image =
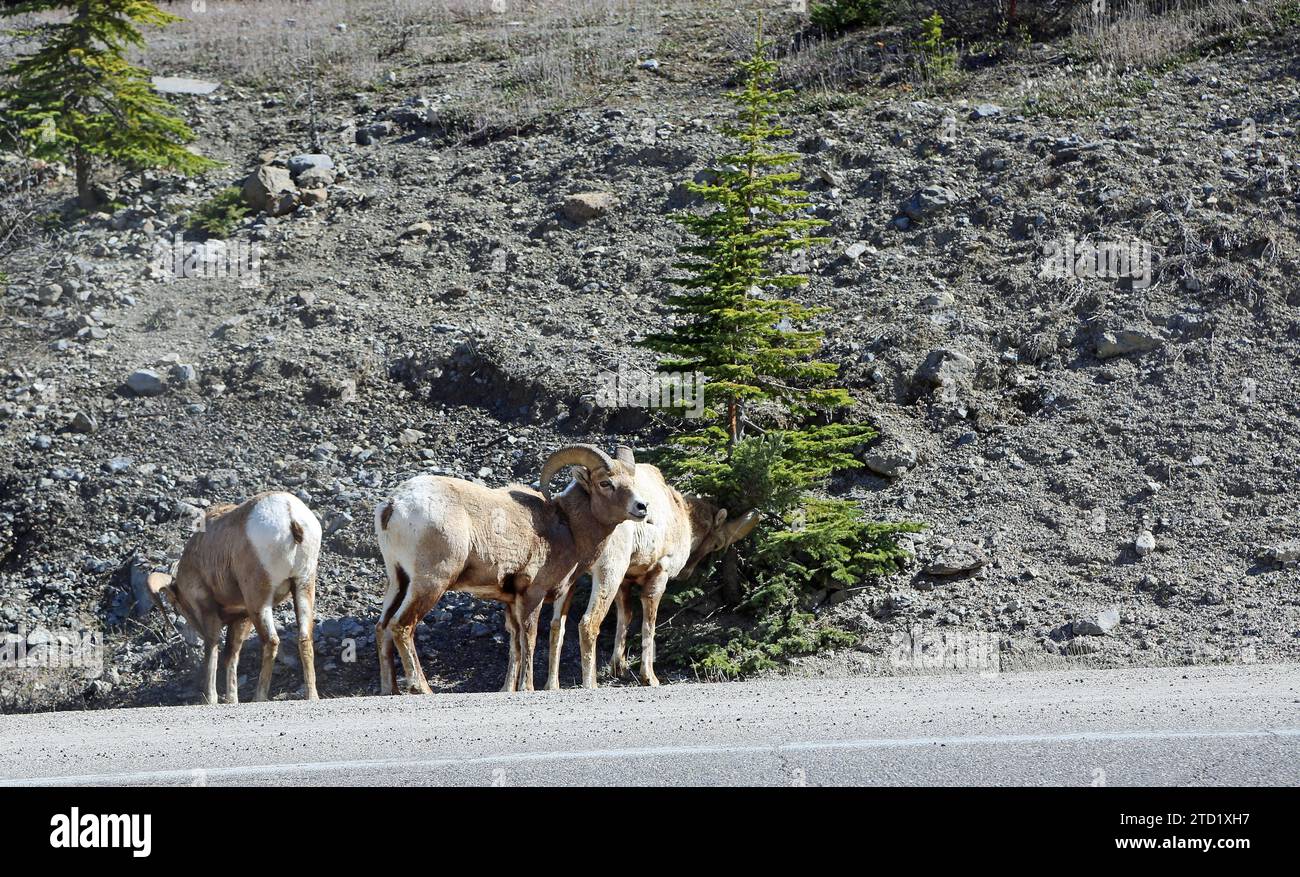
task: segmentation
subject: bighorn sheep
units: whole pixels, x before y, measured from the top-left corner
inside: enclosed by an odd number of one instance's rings
[[[376,632],[382,694],[395,694],[393,648],[395,644],[409,684],[421,693],[432,693],[415,650],[413,629],[449,588],[507,603],[506,622],[512,642],[504,691],[533,690],[533,655],[540,606],[549,594],[566,594],[575,576],[595,560],[611,532],[623,522],[650,520],[647,504],[635,488],[635,463],[631,449],[620,446],[614,459],[592,445],[574,445],[556,451],[545,461],[540,474],[541,493],[519,484],[493,490],[465,480],[435,476],[418,476],[398,485],[391,498],[377,505],[375,527],[389,582]],[[548,488],[551,478],[566,466],[575,466],[575,480],[553,499]]]
[[[298,641],[306,698],[317,700],[313,642],[314,593],[322,530],[314,514],[296,496],[281,492],[265,492],[249,498],[240,505],[224,504],[208,509],[199,529],[188,539],[175,570],[175,576],[152,576],[149,586],[179,611],[204,639],[205,653],[202,671],[205,703],[217,703],[217,653],[223,625],[228,631],[222,661],[226,676],[227,702],[238,703],[237,667],[240,651],[252,625],[262,641],[262,663],[255,700],[268,700],[273,666],[279,644],[272,611],[274,606],[292,595],[298,626]]]
[[[659,685],[654,669],[654,638],[658,606],[669,579],[689,577],[703,558],[746,537],[758,523],[759,513],[754,509],[731,521],[727,512],[701,498],[681,494],[666,482],[656,466],[639,463],[636,467],[636,487],[649,506],[647,521],[625,523],[614,529],[591,569],[592,591],[579,628],[584,687],[596,688],[596,647],[598,632],[614,598],[618,596],[618,623],[610,669],[617,676],[626,670],[626,631],[631,612],[632,584],[640,585],[643,615],[641,679],[646,685]],[[559,689],[559,662],[566,618],[572,598],[572,590],[556,598],[552,612],[547,689]]]

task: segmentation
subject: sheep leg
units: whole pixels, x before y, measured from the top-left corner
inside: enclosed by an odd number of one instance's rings
[[[579,628],[582,663],[582,685],[587,688],[597,688],[596,662],[597,658],[597,641],[600,627],[613,601],[617,595],[627,570],[627,558],[607,563],[598,563],[592,569],[592,588],[587,609],[581,620]]]
[[[537,598],[517,599],[514,605],[519,644],[519,680],[516,690],[534,691],[534,655],[542,602],[541,595]]]
[[[668,577],[665,573],[660,572],[643,587],[642,601],[642,655],[640,673],[642,683],[656,688],[660,683],[654,672],[655,646],[655,629],[658,605],[666,588]]]
[[[449,579],[424,579],[412,582],[410,595],[398,612],[393,634],[395,643],[402,660],[409,686],[419,693],[432,694],[432,690],[423,671],[415,644],[414,630],[427,613],[435,606],[449,585]]]
[[[200,674],[203,703],[208,704],[218,703],[216,683],[218,650],[221,644],[221,634],[223,627],[220,617],[200,606],[197,610],[197,618],[193,619],[197,632],[202,635],[204,654]]]
[[[380,695],[396,695],[394,643],[390,627],[394,614],[406,597],[407,583],[400,579],[396,568],[388,567],[389,585],[386,591],[382,613],[375,630],[380,674]]]
[[[397,693],[395,687],[395,662],[394,643],[392,637],[387,628],[381,625],[376,625],[376,644],[378,652],[380,675],[380,695],[392,695]]]
[[[567,617],[574,594],[574,589],[570,586],[562,598],[553,602],[552,607],[548,661],[548,676],[545,690],[560,690],[559,669]]]
[[[272,672],[279,645],[279,638],[275,627],[271,604],[265,603],[253,616],[253,623],[262,642],[262,663],[254,701],[265,701],[269,699]],[[271,592],[269,586],[266,591]]]
[[[315,575],[305,582],[292,580],[293,599],[298,630],[298,647],[303,676],[305,699],[310,700],[318,700],[315,675],[313,631],[314,623],[314,599]]]
[[[627,673],[628,667],[626,641],[629,624],[632,612],[632,596],[630,586],[620,587],[616,600],[616,616],[617,624],[612,656],[609,668],[611,676],[616,679],[623,677]]]
[[[243,645],[252,627],[252,621],[247,615],[231,622],[227,628],[226,641],[222,659],[225,677],[226,703],[239,703],[238,686],[238,664]]]
[[[204,633],[204,657],[201,672],[203,683],[203,698],[205,704],[214,704],[218,703],[216,680],[218,650],[220,646],[220,626],[216,626],[215,632]]]
[[[432,690],[423,671],[415,645],[414,631],[418,621],[400,626],[393,634],[394,640],[406,674],[409,689],[416,693],[427,694],[432,694]]]
[[[503,685],[500,691],[506,693],[516,691],[519,664],[518,655],[519,644],[518,627],[514,614],[514,604],[504,604],[504,618],[509,644],[509,651],[507,668]]]
[[[214,704],[218,703],[216,682],[217,672],[217,657],[220,643],[219,638],[205,639],[202,672],[204,691],[203,696],[205,704]]]

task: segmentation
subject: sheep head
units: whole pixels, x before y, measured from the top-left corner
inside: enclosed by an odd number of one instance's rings
[[[649,522],[647,504],[636,491],[634,454],[630,448],[621,445],[617,450],[615,459],[610,457],[596,446],[580,444],[559,449],[548,458],[541,469],[540,482],[543,495],[549,500],[551,496],[549,489],[550,480],[565,466],[575,466],[574,477],[590,497],[592,513],[597,520],[607,524],[617,524],[627,520]]]
[[[686,498],[690,508],[692,536],[692,552],[685,566],[676,578],[682,579],[689,578],[694,572],[696,567],[707,555],[723,549],[748,536],[759,522],[760,514],[758,510],[752,510],[737,518],[728,521],[728,509],[716,507],[701,498],[691,496]]]

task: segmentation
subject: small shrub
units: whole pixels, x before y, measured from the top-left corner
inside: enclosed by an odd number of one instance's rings
[[[882,0],[832,0],[830,2],[813,5],[810,10],[810,17],[815,25],[828,33],[835,34],[856,28],[879,24],[883,19]]]
[[[943,31],[944,20],[937,11],[921,22],[921,35],[913,44],[913,49],[916,55],[920,74],[923,80],[929,82],[941,82],[949,78],[955,72],[957,59],[956,40],[944,38]]]
[[[208,237],[225,238],[230,236],[238,223],[250,213],[250,209],[243,201],[240,189],[236,187],[228,187],[200,206],[190,221],[189,228]]]
[[[160,331],[168,327],[171,323],[175,316],[175,311],[164,307],[160,307],[149,314],[144,323],[144,329],[148,332],[155,332]]]
[[[710,497],[728,509],[761,511],[762,523],[745,543],[730,547],[721,557],[722,602],[753,619],[752,628],[723,632],[728,641],[691,649],[688,656],[696,672],[715,677],[742,675],[770,668],[782,659],[852,641],[851,634],[818,622],[808,610],[828,589],[866,586],[897,567],[906,555],[895,540],[918,525],[868,521],[857,503],[825,496],[832,474],[862,466],[852,452],[875,434],[868,425],[848,419],[851,400],[846,389],[833,386],[839,366],[818,357],[824,334],[813,322],[827,312],[783,296],[808,284],[806,249],[828,241],[812,234],[827,221],[808,216],[808,194],[797,188],[799,155],[780,144],[795,132],[782,125],[781,114],[793,93],[775,86],[776,68],[760,26],[750,58],[741,63],[742,81],[728,96],[738,111],[735,122],[724,129],[733,147],[718,157],[714,181],[686,185],[713,208],[674,216],[694,238],[680,247],[679,275],[668,280],[680,289],[666,300],[683,319],[669,331],[651,334],[641,343],[663,355],[658,369],[704,375],[704,414],[671,438],[655,457],[668,479],[681,488]]]

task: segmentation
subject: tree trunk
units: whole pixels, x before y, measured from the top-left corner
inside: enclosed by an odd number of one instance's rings
[[[728,606],[736,606],[743,600],[744,596],[740,581],[736,550],[734,546],[727,548],[723,556],[721,572],[722,578],[722,599]]]
[[[92,164],[91,157],[79,152],[75,157],[75,174],[79,205],[84,209],[90,210],[98,205],[93,191],[91,178]]]

